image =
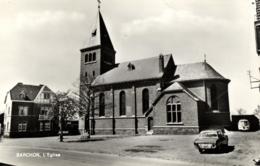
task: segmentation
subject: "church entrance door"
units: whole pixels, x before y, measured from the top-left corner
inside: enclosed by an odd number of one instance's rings
[[[153,127],[153,118],[152,117],[148,117],[148,131],[151,131]]]

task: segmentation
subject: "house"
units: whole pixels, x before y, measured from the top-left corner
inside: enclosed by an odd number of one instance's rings
[[[202,62],[187,64],[176,64],[174,60],[174,56],[170,54],[154,56],[150,58],[135,60],[118,64],[115,63],[115,56],[116,52],[114,48],[101,13],[99,10],[97,23],[91,35],[89,45],[85,48],[81,49],[81,65],[80,69],[81,81],[89,81],[94,94],[94,104],[89,124],[93,134],[144,134],[148,133],[159,134],[178,134],[197,133],[204,129],[214,127],[228,127],[230,124],[230,113],[229,108],[228,83],[231,81],[220,74],[209,64],[206,61]],[[86,87],[82,86],[79,91],[83,92]]]
[[[7,94],[4,102],[5,106],[4,115],[4,136],[9,137],[13,137],[42,136],[55,134],[58,130],[57,126],[58,126],[56,115],[52,107],[52,101],[54,93],[45,85],[29,85],[21,83],[17,83]]]

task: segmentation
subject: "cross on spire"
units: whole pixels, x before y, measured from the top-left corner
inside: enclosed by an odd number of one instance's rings
[[[100,11],[101,1],[102,0],[97,0],[98,4],[98,8]]]
[[[204,55],[204,60],[205,64],[207,60],[207,55],[205,53]]]

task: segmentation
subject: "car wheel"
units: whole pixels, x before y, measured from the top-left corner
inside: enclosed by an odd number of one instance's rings
[[[204,150],[200,148],[198,149],[201,154],[205,153],[204,152]]]

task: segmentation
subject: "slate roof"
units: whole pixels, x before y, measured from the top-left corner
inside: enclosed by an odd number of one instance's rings
[[[15,85],[10,91],[11,100],[22,100],[33,101],[36,97],[43,85],[37,85],[39,86],[32,85],[28,85],[20,83],[19,83]],[[20,95],[22,93],[26,94],[25,95],[25,98],[21,98]]]
[[[172,84],[163,91],[166,92],[179,91],[183,91],[196,101],[201,101],[201,99],[196,95],[188,89],[182,84],[179,82],[175,82]]]
[[[163,76],[163,72],[160,72],[159,67],[159,56],[155,57],[127,62],[120,63],[118,66],[111,70],[103,74],[98,76],[93,82],[92,84],[93,86],[109,84],[126,82],[142,80],[158,78],[160,78]],[[164,59],[164,67],[166,67],[172,55],[163,55]],[[129,70],[128,65],[133,65],[134,70]]]
[[[187,64],[177,65],[175,76],[180,77],[172,81],[176,82],[175,81],[181,82],[183,81],[202,80],[207,80],[212,79],[225,80],[230,81],[224,77],[220,74],[211,66],[208,63],[204,62],[198,62],[200,63],[195,63]]]
[[[82,49],[82,51],[87,49],[90,48],[97,46],[101,46],[112,50],[115,51],[111,40],[106,26],[104,20],[100,11],[98,12],[98,16],[95,24],[93,25],[91,34],[90,35],[89,42],[87,46],[87,48]]]

